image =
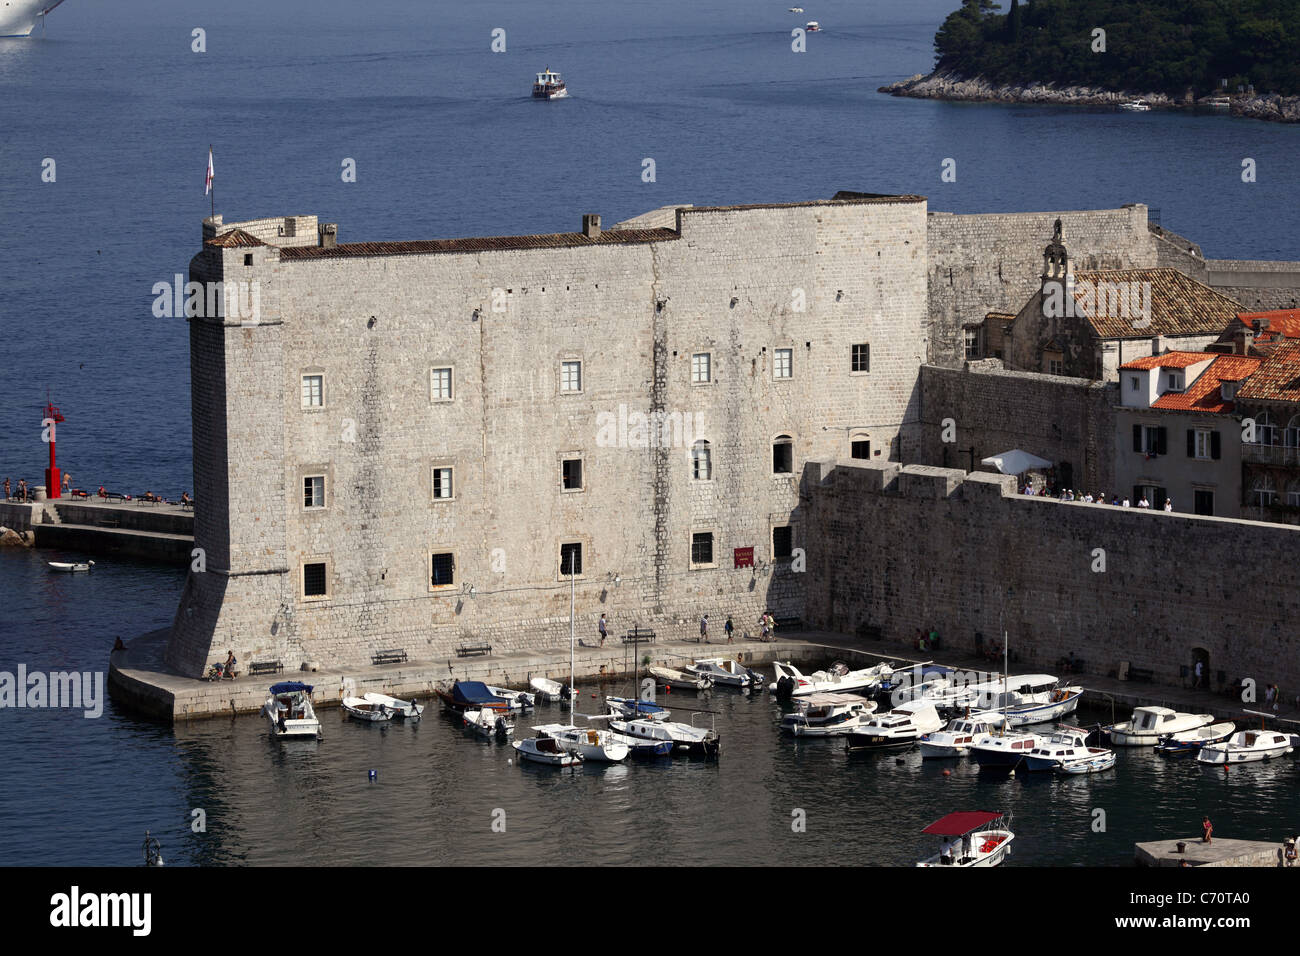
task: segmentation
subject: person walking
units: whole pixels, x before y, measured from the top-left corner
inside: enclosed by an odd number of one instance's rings
[[[1195,673],[1195,679],[1194,686],[1199,688],[1203,685],[1204,669],[1204,665],[1203,661],[1198,659],[1195,664],[1194,675]]]
[[[1212,824],[1208,816],[1203,816],[1202,824],[1203,832],[1202,842],[1208,844],[1212,842],[1212,835],[1213,829]]]
[[[767,612],[762,612],[758,621],[762,640],[767,641],[770,636],[770,631],[767,618]]]
[[[708,615],[704,614],[700,621],[700,643],[709,643],[708,638]]]
[[[26,502],[27,496],[26,484],[25,479],[19,478],[17,489],[18,493],[18,499],[23,502]]]
[[[604,645],[607,635],[607,623],[605,613],[601,613],[598,624],[598,628],[600,647]]]
[[[732,619],[730,615],[728,615],[724,624],[724,628],[727,638],[727,643],[729,644],[733,642],[733,635],[734,627]]]
[[[11,486],[10,477],[5,477],[3,485],[6,501],[11,500]]]
[[[1172,498],[1166,498],[1164,505],[1164,512],[1173,512]]]

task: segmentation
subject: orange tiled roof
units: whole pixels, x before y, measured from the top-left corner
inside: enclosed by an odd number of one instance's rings
[[[1183,393],[1166,393],[1152,404],[1152,408],[1203,413],[1222,413],[1232,411],[1235,402],[1222,400],[1221,383],[1225,381],[1231,382],[1245,379],[1255,372],[1262,360],[1256,357],[1220,355]]]
[[[1218,335],[1242,310],[1242,304],[1172,268],[1138,270],[1081,271],[1074,274],[1076,300],[1083,301],[1086,297],[1085,283],[1150,283],[1150,324],[1139,328],[1135,326],[1133,317],[1128,315],[1090,315],[1088,320],[1100,338],[1147,338],[1157,335]]]
[[[1267,356],[1238,392],[1238,398],[1246,400],[1264,400],[1300,402],[1300,342],[1286,342]]]
[[[237,228],[211,239],[205,240],[204,245],[225,248],[251,247],[264,246],[264,242],[242,229]]]
[[[1216,356],[1212,353],[1180,351],[1175,350],[1161,355],[1147,357],[1124,363],[1120,368],[1129,369],[1178,368],[1186,368],[1199,362],[1211,360]]]
[[[1257,312],[1241,313],[1227,326],[1218,339],[1219,343],[1233,343],[1236,333],[1243,329],[1253,330],[1255,321],[1263,319],[1268,321],[1268,327],[1255,334],[1252,343],[1252,352],[1259,354],[1266,353],[1276,346],[1288,340],[1300,339],[1300,309],[1285,309]]]

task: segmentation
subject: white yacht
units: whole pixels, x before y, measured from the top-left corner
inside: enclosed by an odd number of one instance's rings
[[[1015,727],[1052,722],[1075,712],[1081,699],[1083,688],[1076,686],[1058,687],[1050,692],[1046,701],[1025,698],[1012,691],[1000,705],[1009,725]]]
[[[943,724],[932,704],[922,700],[901,704],[893,710],[875,715],[847,735],[846,749],[852,751],[879,751],[911,748],[923,735],[939,730]]]
[[[1004,862],[1009,854],[1014,835],[1004,814],[998,812],[974,811],[951,813],[926,827],[922,832],[941,837],[940,852],[917,863],[917,867],[992,867]]]
[[[689,673],[710,678],[715,685],[745,688],[761,686],[764,682],[764,677],[734,660],[725,658],[698,659],[683,669]]]
[[[995,712],[976,712],[967,716],[952,720],[946,728],[923,736],[920,742],[920,749],[923,759],[936,759],[957,758],[967,755],[972,747],[984,741],[1006,723],[1003,715]]]
[[[1090,748],[1087,743],[1088,732],[1080,728],[1062,725],[1048,738],[1025,755],[1023,761],[1024,768],[1028,771],[1047,771],[1062,770],[1068,765],[1076,765],[1083,769],[1096,765],[1096,769],[1104,769],[1100,765],[1113,756],[1113,751],[1102,748]],[[1114,760],[1110,759],[1108,766],[1113,766]]]
[[[847,734],[861,725],[877,708],[877,703],[851,694],[818,693],[797,698],[795,711],[783,716],[780,725],[782,731],[798,736],[823,737]]]
[[[281,682],[270,687],[269,696],[262,709],[262,713],[269,719],[272,736],[279,739],[306,738],[317,738],[321,736],[320,722],[315,715],[310,698],[314,687],[297,682]]]
[[[1145,100],[1139,99],[1119,105],[1120,109],[1128,111],[1139,112],[1149,111],[1151,107]]]
[[[1247,730],[1237,732],[1225,741],[1205,746],[1196,756],[1199,763],[1220,765],[1267,760],[1293,752],[1293,741],[1291,735],[1282,732],[1263,730]]]
[[[979,764],[980,768],[998,771],[1014,771],[1023,761],[1027,754],[1044,744],[1047,739],[1037,734],[1026,732],[993,734],[981,742],[971,746],[969,754]]]
[[[0,0],[0,38],[11,37],[26,37],[30,35],[37,24],[50,12],[61,4],[64,0]]]
[[[610,720],[611,729],[617,733],[642,740],[672,742],[674,754],[717,758],[720,748],[720,739],[715,730],[707,730],[679,722],[634,719],[630,720]]]
[[[768,688],[779,700],[825,692],[851,693],[872,691],[893,674],[893,669],[888,663],[882,663],[868,668],[852,670],[843,662],[836,662],[831,667],[805,675],[792,662],[773,664],[775,676]]]
[[[574,725],[550,724],[532,727],[538,736],[555,738],[564,748],[580,753],[584,761],[609,762],[619,762],[627,758],[630,752],[630,748],[609,731],[600,730],[592,728],[580,728]]]
[[[1164,737],[1193,730],[1214,723],[1213,714],[1190,714],[1178,713],[1169,708],[1158,706],[1136,707],[1130,720],[1114,724],[1103,729],[1114,746],[1154,746]]]

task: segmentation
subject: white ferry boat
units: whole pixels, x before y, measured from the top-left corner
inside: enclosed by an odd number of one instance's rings
[[[532,97],[550,100],[564,98],[568,96],[567,88],[559,73],[547,69],[535,75],[536,79],[532,91]]]
[[[1128,111],[1139,112],[1148,111],[1152,108],[1145,100],[1139,99],[1121,104],[1120,109]]]
[[[9,37],[29,37],[37,23],[50,12],[61,4],[64,0],[0,0],[0,38]]]

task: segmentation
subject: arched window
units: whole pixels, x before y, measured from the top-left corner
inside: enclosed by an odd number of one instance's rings
[[[706,440],[701,439],[694,442],[691,452],[692,474],[692,480],[706,481],[711,480],[711,444]]]
[[[1272,505],[1276,502],[1277,494],[1276,487],[1271,478],[1266,475],[1258,475],[1252,483],[1249,500],[1251,504],[1260,507]]]
[[[779,435],[773,440],[772,451],[772,459],[773,463],[772,470],[774,474],[793,474],[793,441],[790,435]]]

